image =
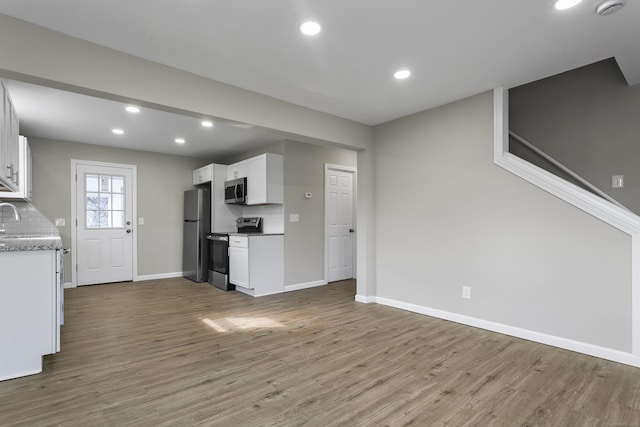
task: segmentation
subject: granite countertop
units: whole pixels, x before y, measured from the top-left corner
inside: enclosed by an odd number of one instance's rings
[[[59,235],[51,235],[47,236],[39,235],[38,236],[32,235],[0,235],[0,252],[29,251],[52,250],[61,249],[63,248],[61,239]]]

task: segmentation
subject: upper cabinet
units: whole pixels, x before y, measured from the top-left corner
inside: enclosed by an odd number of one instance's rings
[[[283,156],[276,154],[266,153],[246,160],[246,170],[247,184],[246,201],[247,205],[272,204],[284,204],[284,163]]]
[[[0,180],[0,186],[7,190],[12,192],[19,191],[20,184],[19,179],[20,172],[19,167],[19,124],[18,117],[10,97],[6,86],[3,80],[0,80]]]
[[[193,171],[193,184],[194,186],[207,183],[212,181],[213,177],[213,164],[209,164]]]
[[[32,156],[30,147],[27,138],[23,136],[19,136],[18,151],[17,174],[17,191],[0,192],[0,200],[5,199],[16,199],[28,201],[32,201]]]
[[[231,180],[241,178],[247,177],[247,160],[239,162],[227,166],[227,180]]]

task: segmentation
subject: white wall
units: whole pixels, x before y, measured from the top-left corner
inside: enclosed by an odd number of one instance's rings
[[[493,165],[493,104],[490,92],[391,122],[375,128],[376,204],[377,296],[536,332],[627,352],[631,351],[631,248],[630,237]],[[462,299],[462,285],[471,287],[471,300]]]

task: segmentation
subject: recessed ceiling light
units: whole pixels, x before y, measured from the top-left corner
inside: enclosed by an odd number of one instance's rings
[[[614,13],[623,8],[625,4],[624,1],[618,0],[606,0],[599,5],[596,10],[597,14],[601,16],[606,16]]]
[[[125,107],[126,111],[127,111],[131,113],[138,113],[140,112],[140,108],[135,106],[130,106],[132,105]]]
[[[303,34],[307,35],[312,36],[319,34],[321,30],[321,27],[319,23],[312,21],[308,21],[304,23],[300,26],[300,30]]]
[[[399,70],[394,73],[394,78],[400,80],[406,79],[411,76],[411,71],[406,69],[401,69],[403,70]]]
[[[205,120],[201,122],[201,125],[204,127],[213,127],[213,122],[211,121]]]
[[[175,142],[179,144],[184,144],[186,142],[184,138],[177,138],[176,137]]]
[[[244,123],[230,123],[230,125],[236,127],[244,129],[251,129],[255,127],[255,126],[250,124]]]
[[[113,130],[112,128],[112,133],[119,135],[120,135],[124,134],[124,130],[118,128],[114,128]]]
[[[564,10],[569,9],[575,6],[581,2],[583,0],[557,0],[554,6],[556,10]]]

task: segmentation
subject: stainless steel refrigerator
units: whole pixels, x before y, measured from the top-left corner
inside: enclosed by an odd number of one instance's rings
[[[199,188],[193,190],[185,191],[184,196],[184,215],[183,238],[183,268],[184,276],[196,282],[205,282],[208,278],[208,245],[207,236],[210,232],[210,222],[211,218],[210,209],[210,193],[208,189],[204,188]]]

